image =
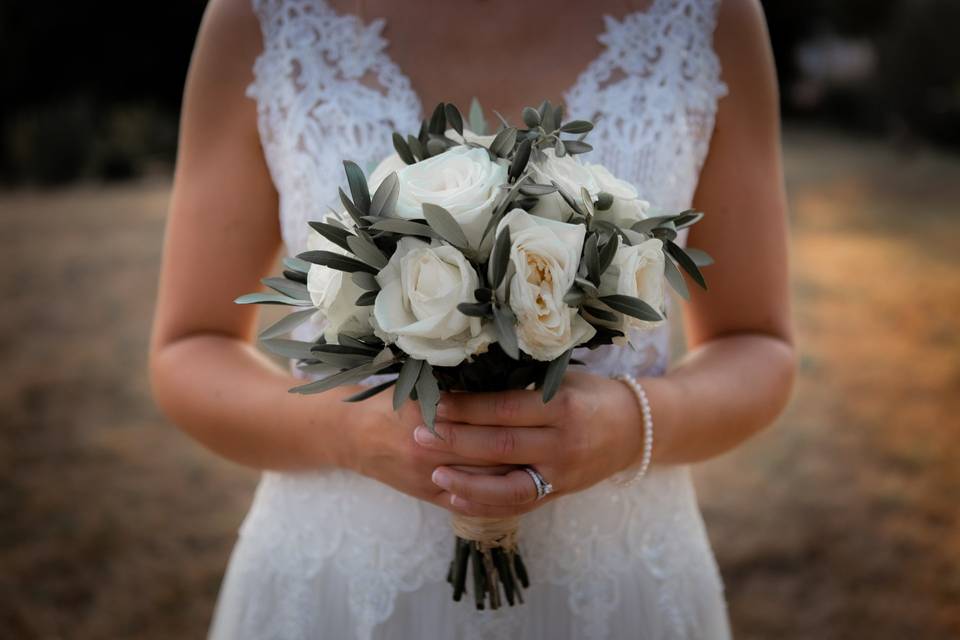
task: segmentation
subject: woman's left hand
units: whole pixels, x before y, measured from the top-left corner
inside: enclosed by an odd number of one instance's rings
[[[520,390],[491,393],[447,393],[441,399],[435,428],[441,438],[434,437],[424,425],[417,428],[413,436],[421,446],[473,459],[519,466],[503,475],[471,472],[448,466],[437,467],[433,474],[433,482],[450,494],[450,510],[466,516],[505,517],[530,511],[557,496],[586,489],[639,460],[643,439],[642,414],[632,391],[621,382],[582,372],[569,372],[555,397],[545,405],[539,391]],[[538,502],[535,482],[522,466],[533,466],[553,488],[553,493]]]

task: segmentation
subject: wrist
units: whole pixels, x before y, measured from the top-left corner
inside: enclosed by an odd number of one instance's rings
[[[636,389],[626,380],[614,380],[622,388],[621,395],[624,399],[620,407],[620,415],[627,424],[627,435],[624,439],[625,460],[617,467],[617,472],[633,472],[644,473],[647,467],[663,460],[663,444],[666,440],[663,436],[671,430],[669,424],[671,417],[675,415],[675,403],[676,389],[674,383],[665,377],[648,377],[635,379],[640,388]]]

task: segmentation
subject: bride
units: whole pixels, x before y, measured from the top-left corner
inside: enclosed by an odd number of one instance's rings
[[[164,412],[196,440],[226,458],[264,471],[226,572],[210,634],[215,640],[270,639],[568,638],[719,639],[730,637],[722,587],[696,502],[688,465],[726,452],[774,420],[789,396],[795,365],[787,284],[787,237],[775,79],[764,19],[757,0],[447,1],[211,0],[201,28],[186,86],[179,149],[151,352],[153,391]],[[391,152],[391,132],[416,133],[425,108],[446,100],[467,108],[472,98],[517,122],[521,108],[545,98],[565,105],[568,117],[596,120],[593,159],[629,181],[658,209],[680,211],[692,205],[708,213],[689,239],[717,260],[707,271],[710,290],[693,290],[684,314],[689,353],[668,368],[668,328],[650,334],[642,348],[606,347],[575,355],[587,364],[569,372],[556,400],[544,406],[533,391],[445,397],[437,428],[444,438],[430,438],[413,403],[394,413],[387,393],[357,405],[340,402],[357,387],[306,397],[286,393],[297,381],[254,348],[255,312],[231,303],[272,269],[278,254],[304,251],[309,220],[321,218],[335,199],[345,157],[367,168]],[[520,543],[533,581],[523,606],[476,612],[470,597],[454,604],[445,580],[453,542],[448,513],[496,516],[523,514]],[[634,374],[646,390],[654,428],[653,466],[646,476],[633,479],[644,448],[644,413],[630,387],[612,376]],[[556,490],[540,501],[531,475],[501,472],[504,464],[531,466]]]

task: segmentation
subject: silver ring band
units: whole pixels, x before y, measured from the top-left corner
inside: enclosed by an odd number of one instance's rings
[[[533,480],[535,484],[537,492],[536,500],[540,500],[554,491],[552,484],[546,481],[538,471],[532,467],[527,466],[522,468]]]

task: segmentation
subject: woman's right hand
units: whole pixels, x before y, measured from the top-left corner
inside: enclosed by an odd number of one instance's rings
[[[432,451],[416,443],[413,434],[415,429],[424,423],[418,404],[408,400],[396,412],[392,405],[392,394],[388,391],[353,405],[357,419],[346,425],[347,454],[342,461],[344,466],[411,496],[450,509],[450,495],[431,481],[434,470],[440,465],[457,466],[466,471],[496,474],[507,473],[515,467],[508,465],[492,465],[488,462],[466,458],[447,452]]]

